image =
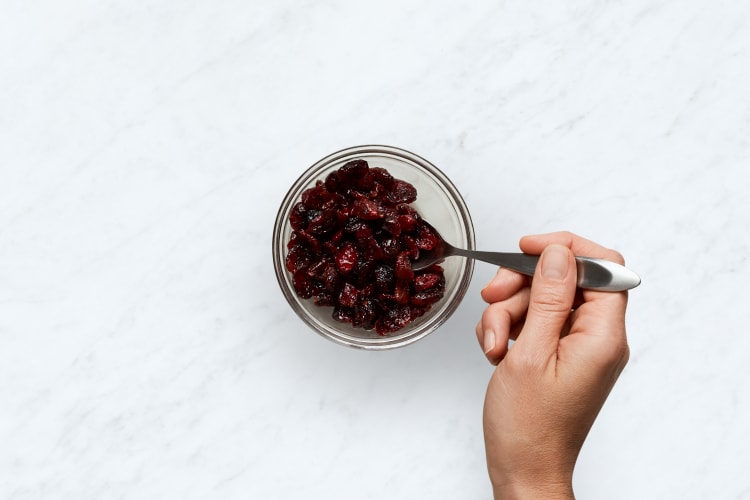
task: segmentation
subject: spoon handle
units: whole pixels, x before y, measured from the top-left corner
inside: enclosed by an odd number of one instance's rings
[[[624,266],[603,259],[575,256],[577,267],[577,285],[581,288],[601,291],[616,292],[623,291],[634,288],[640,284],[641,280],[637,274]],[[540,256],[529,255],[521,253],[490,252],[482,251],[468,251],[460,249],[456,249],[457,254],[476,259],[519,272],[533,277]]]

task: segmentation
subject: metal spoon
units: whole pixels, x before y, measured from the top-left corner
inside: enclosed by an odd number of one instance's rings
[[[436,229],[422,219],[421,223],[429,227],[435,234],[439,241],[435,248],[429,251],[422,250],[418,259],[412,263],[412,270],[421,270],[441,261],[445,258],[456,255],[479,260],[516,271],[526,275],[533,276],[540,256],[517,253],[492,252],[469,250],[457,248],[447,243]],[[640,277],[628,268],[610,261],[598,258],[576,256],[577,272],[577,286],[581,288],[601,291],[616,292],[623,291],[637,287],[641,281]]]

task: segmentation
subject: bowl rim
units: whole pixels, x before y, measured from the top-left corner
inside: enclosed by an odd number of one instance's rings
[[[475,235],[472,219],[465,201],[452,181],[438,168],[423,157],[402,148],[387,145],[371,144],[344,148],[327,155],[314,163],[295,180],[283,199],[277,212],[272,239],[272,249],[276,279],[282,292],[293,311],[307,326],[325,338],[341,345],[358,349],[378,351],[404,347],[422,339],[436,330],[450,318],[462,301],[469,287],[473,275],[474,263],[473,259],[465,259],[455,294],[447,308],[441,312],[437,320],[427,323],[424,327],[404,336],[384,337],[376,342],[358,341],[342,332],[338,335],[324,330],[307,314],[298,311],[297,297],[287,282],[285,262],[280,257],[279,246],[282,242],[284,230],[288,222],[286,217],[281,217],[283,210],[297,200],[303,190],[320,178],[321,167],[340,161],[345,158],[360,155],[385,155],[401,159],[405,159],[423,169],[436,180],[457,207],[457,215],[466,234],[467,249],[475,249]],[[327,325],[332,330],[337,330]]]

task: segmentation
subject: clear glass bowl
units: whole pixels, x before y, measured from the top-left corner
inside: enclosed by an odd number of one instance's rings
[[[301,198],[302,192],[353,159],[364,159],[373,167],[385,168],[395,177],[411,183],[417,190],[417,199],[412,205],[422,217],[435,227],[450,244],[474,250],[475,240],[473,225],[467,206],[454,185],[440,170],[426,160],[410,152],[390,146],[367,145],[345,149],[332,154],[315,163],[295,182],[284,199],[278,212],[273,233],[273,258],[276,275],[283,294],[297,315],[314,330],[328,339],[347,346],[372,350],[381,350],[405,346],[422,338],[434,331],[447,320],[456,309],[467,291],[473,272],[473,261],[462,257],[450,257],[442,264],[446,281],[445,295],[424,315],[401,329],[387,336],[378,335],[374,330],[364,330],[332,319],[332,307],[316,306],[312,300],[298,297],[293,286],[291,273],[286,270],[285,259],[288,251],[286,246],[292,232],[289,216],[293,207]]]

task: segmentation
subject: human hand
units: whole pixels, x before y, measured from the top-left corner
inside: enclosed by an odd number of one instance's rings
[[[542,255],[535,276],[530,278],[502,268],[482,292],[483,299],[489,303],[476,330],[478,340],[490,362],[497,365],[489,383],[484,406],[484,429],[488,468],[496,498],[573,498],[572,483],[573,468],[588,432],[629,357],[625,328],[626,292],[617,293],[577,290],[574,254],[598,257],[625,264],[620,254],[571,233],[562,232],[521,238],[520,247],[525,253]],[[508,339],[515,340],[513,347],[508,349]]]

